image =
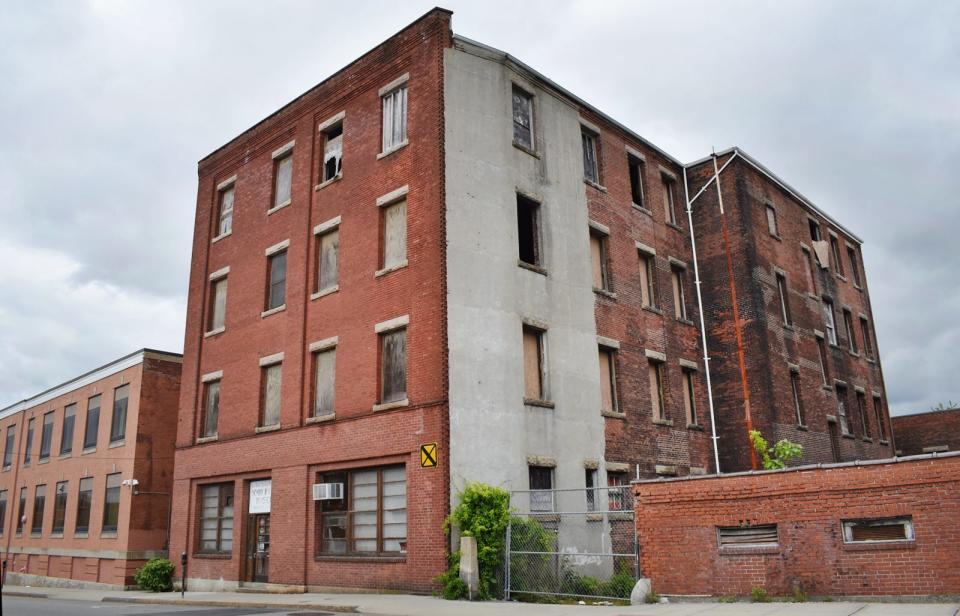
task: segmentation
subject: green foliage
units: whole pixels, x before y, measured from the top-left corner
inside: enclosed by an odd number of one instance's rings
[[[808,595],[798,586],[794,588],[793,593],[792,602],[803,603],[808,601]]]
[[[763,603],[770,602],[771,598],[765,589],[761,587],[753,587],[751,591],[751,597],[753,602]]]
[[[776,443],[771,451],[768,444],[759,431],[755,430],[751,430],[749,434],[751,442],[756,452],[761,456],[764,470],[782,469],[786,467],[788,462],[802,456],[803,449],[802,445],[790,441],[786,439],[782,439]]]
[[[457,528],[463,536],[474,536],[477,542],[479,573],[479,598],[485,600],[494,597],[497,591],[496,569],[502,563],[505,547],[505,533],[509,520],[509,493],[505,490],[480,483],[468,483],[459,495],[459,504],[447,519],[444,527],[447,533],[452,525]],[[445,599],[459,599],[467,596],[467,586],[459,577],[460,550],[450,555],[450,569],[436,578],[442,587],[441,594]]]
[[[645,603],[650,604],[656,604],[660,602],[661,596],[656,592],[651,590],[644,599]]]
[[[721,603],[734,603],[738,602],[737,596],[733,595],[726,595],[719,597],[718,601]]]
[[[172,578],[174,566],[169,560],[156,558],[150,560],[134,574],[135,580],[137,584],[141,589],[156,592],[164,592],[172,590]]]

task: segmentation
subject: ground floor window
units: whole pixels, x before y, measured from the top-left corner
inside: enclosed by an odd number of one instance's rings
[[[319,481],[324,484],[340,484],[343,488],[328,490],[323,499],[317,501],[318,554],[326,555],[348,554],[372,556],[383,555],[394,555],[406,553],[407,527],[406,497],[407,491],[405,466],[399,465],[381,468],[335,471],[320,474]]]
[[[200,487],[200,515],[199,552],[204,553],[230,553],[232,549],[234,518],[234,484],[230,483],[206,485]]]

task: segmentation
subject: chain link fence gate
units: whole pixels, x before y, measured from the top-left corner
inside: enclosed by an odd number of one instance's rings
[[[511,515],[506,537],[506,548],[503,577],[505,599],[543,601],[561,597],[603,600],[627,600],[640,574],[633,491],[629,485],[617,486],[560,490],[528,490],[511,492]]]

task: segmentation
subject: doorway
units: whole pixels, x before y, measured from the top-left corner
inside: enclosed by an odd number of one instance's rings
[[[270,529],[270,513],[261,513],[248,515],[246,550],[246,581],[266,583],[268,581],[269,561]]]

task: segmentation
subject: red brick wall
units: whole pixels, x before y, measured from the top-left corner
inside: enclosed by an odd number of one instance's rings
[[[189,577],[233,581],[242,579],[247,479],[272,478],[270,582],[292,585],[374,587],[429,591],[432,577],[445,568],[445,538],[441,525],[449,507],[446,461],[447,405],[443,208],[443,110],[442,51],[449,43],[449,12],[436,9],[199,163],[198,197],[177,439],[173,554],[190,553]],[[320,468],[359,468],[379,465],[385,460],[406,462],[408,481],[408,555],[398,559],[314,560],[311,487]],[[225,560],[195,556],[197,486],[216,481],[235,481],[234,553]],[[407,390],[410,407],[373,412],[378,399],[378,341],[374,324],[407,314]],[[407,186],[407,267],[377,277],[380,239],[378,197],[402,186]],[[308,423],[312,394],[311,342],[337,336],[335,420]],[[381,102],[378,89],[409,72],[407,126],[409,145],[381,158]],[[311,301],[318,260],[313,226],[339,216],[339,291]],[[259,357],[284,352],[280,431],[257,434],[260,387]],[[266,273],[265,248],[288,238],[286,310],[261,319]],[[343,178],[317,190],[322,149],[317,125],[343,110]],[[202,393],[200,375],[222,369],[218,441],[197,445]],[[292,204],[269,215],[272,175],[271,151],[294,139]],[[230,266],[225,332],[204,338],[209,273]],[[233,234],[212,244],[218,182],[236,174]],[[419,469],[419,443],[440,442],[440,469]]]
[[[951,409],[946,411],[929,412],[903,416],[892,417],[892,423],[897,447],[898,455],[912,455],[924,453],[923,449],[929,447],[947,447],[949,451],[960,451],[960,409]]]
[[[836,466],[711,478],[636,483],[638,528],[642,575],[652,578],[655,591],[666,594],[747,595],[756,586],[774,595],[791,595],[796,587],[810,595],[943,595],[960,593],[960,533],[955,519],[960,508],[960,455],[855,466]],[[898,517],[912,515],[915,541],[865,545],[844,544],[841,531],[841,519]],[[778,523],[779,546],[775,548],[718,548],[716,526],[738,526],[746,522],[753,524]]]

